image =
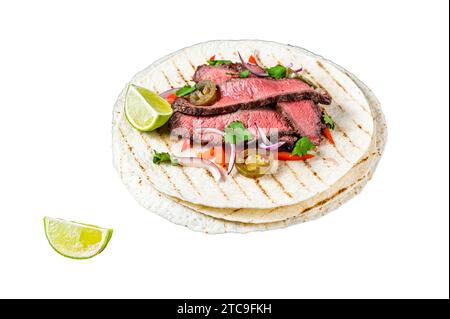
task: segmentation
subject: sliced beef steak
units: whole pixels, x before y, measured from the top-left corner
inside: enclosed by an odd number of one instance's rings
[[[185,114],[199,116],[215,115],[235,112],[240,109],[250,109],[265,106],[279,102],[287,102],[305,100],[311,100],[317,103],[327,104],[331,104],[331,97],[317,92],[305,83],[295,79],[284,79],[276,80],[265,78],[255,78],[235,79],[229,80],[218,85],[220,93],[220,99],[212,105],[208,106],[197,106],[190,103],[188,99],[184,98],[177,98],[172,105],[174,110]]]
[[[221,65],[216,66],[204,65],[199,66],[194,74],[193,79],[196,83],[204,80],[209,80],[215,82],[216,84],[220,84],[233,78],[239,78],[239,73],[245,70],[244,66],[240,63],[233,63],[229,64]],[[254,65],[249,65],[253,71],[262,73],[264,70],[258,66]],[[249,77],[255,77],[252,73]]]
[[[277,104],[277,108],[282,115],[291,125],[300,136],[307,136],[315,145],[319,145],[322,139],[322,132],[324,125],[322,122],[322,109],[311,101],[298,101],[296,102],[280,102]]]
[[[195,116],[179,113],[175,113],[171,118],[168,124],[170,129],[175,131],[177,135],[195,137],[194,132],[196,128],[216,128],[223,131],[227,125],[233,121],[241,121],[253,134],[258,135],[256,125],[263,129],[267,136],[272,140],[278,135],[279,140],[287,141],[286,145],[287,149],[292,144],[298,139],[294,135],[295,133],[288,121],[281,116],[279,112],[272,108],[259,108],[250,110],[241,110],[233,113],[213,116]],[[221,143],[223,138],[218,135],[212,134],[203,134],[201,142],[206,142]]]

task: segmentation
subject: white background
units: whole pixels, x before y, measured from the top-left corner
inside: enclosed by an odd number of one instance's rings
[[[2,1],[0,5],[0,101],[1,108],[0,203],[0,297],[135,297],[162,298],[227,297],[344,298],[449,297],[449,148],[448,1],[219,1],[173,1]],[[204,235],[173,224],[141,208],[127,192],[112,166],[110,136],[112,107],[118,94],[131,76],[157,59],[185,46],[212,39],[242,39],[246,38],[272,40],[301,46],[326,57],[349,69],[373,89],[380,100],[388,122],[389,138],[385,154],[373,179],[361,194],[335,212],[319,220],[281,230],[243,235]],[[44,215],[71,219],[113,228],[115,232],[107,249],[93,260],[77,261],[61,257],[50,248],[44,236],[42,221]]]

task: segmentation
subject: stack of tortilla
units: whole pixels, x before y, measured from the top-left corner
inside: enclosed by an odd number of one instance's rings
[[[176,153],[177,145],[164,129],[148,132],[139,132],[127,122],[124,112],[125,88],[120,95],[114,107],[113,116],[113,162],[124,184],[135,199],[144,207],[176,224],[185,226],[195,231],[210,233],[245,232],[276,229],[318,218],[335,209],[360,192],[373,174],[384,149],[387,134],[385,121],[378,101],[372,92],[352,74],[335,64],[302,48],[271,42],[255,40],[212,41],[185,48],[161,59],[134,76],[130,82],[159,93],[175,87],[193,84],[191,80],[196,68],[214,55],[218,59],[239,61],[238,52],[245,56],[256,55],[261,64],[271,66],[278,64],[287,65],[291,64],[295,67],[303,66],[305,76],[331,95],[333,101],[331,105],[323,106],[336,123],[336,129],[332,131],[335,146],[325,141],[317,148],[315,157],[307,161],[280,161],[277,173],[256,179],[246,178],[235,171],[224,181],[216,182],[205,169],[167,165],[156,165],[152,163],[152,151]]]

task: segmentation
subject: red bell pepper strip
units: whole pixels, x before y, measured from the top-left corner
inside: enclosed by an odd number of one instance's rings
[[[209,60],[212,61],[216,60],[215,59],[215,55],[214,55],[212,56],[211,56]]]
[[[335,145],[335,143],[330,131],[328,127],[326,127],[323,129],[323,133],[328,140],[332,145]]]
[[[214,148],[212,148],[210,149],[205,151],[201,153],[200,153],[198,157],[202,158],[203,159],[207,159],[209,160],[214,158],[214,154],[215,152]]]
[[[175,93],[171,94],[166,97],[166,99],[169,104],[172,104],[175,100],[177,97]]]
[[[314,157],[314,155],[310,154],[306,154],[301,156],[297,155],[292,155],[291,153],[287,152],[278,152],[277,154],[277,158],[278,160],[293,161],[304,161],[310,159]]]
[[[249,59],[248,57],[248,62],[255,65],[257,64],[257,62],[254,56],[252,55],[250,55]]]

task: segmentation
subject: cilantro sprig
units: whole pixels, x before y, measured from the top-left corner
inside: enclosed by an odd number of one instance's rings
[[[178,165],[178,163],[176,160],[172,159],[169,153],[165,152],[158,152],[154,151],[153,157],[152,160],[154,164],[158,164],[162,163],[167,162],[173,165]]]
[[[224,138],[225,142],[232,144],[236,144],[239,143],[253,139],[253,134],[249,131],[247,129],[241,121],[232,121],[225,129],[225,134]]]
[[[292,155],[297,155],[301,156],[305,155],[311,150],[315,148],[315,146],[307,136],[300,138],[296,143],[292,151]]]
[[[327,125],[328,128],[333,130],[335,127],[335,123],[333,119],[324,111],[322,115],[322,119],[323,123]]]
[[[286,74],[287,70],[286,67],[285,67],[281,65],[277,65],[273,67],[271,67],[266,69],[266,71],[271,78],[278,79],[285,78],[287,73]]]

